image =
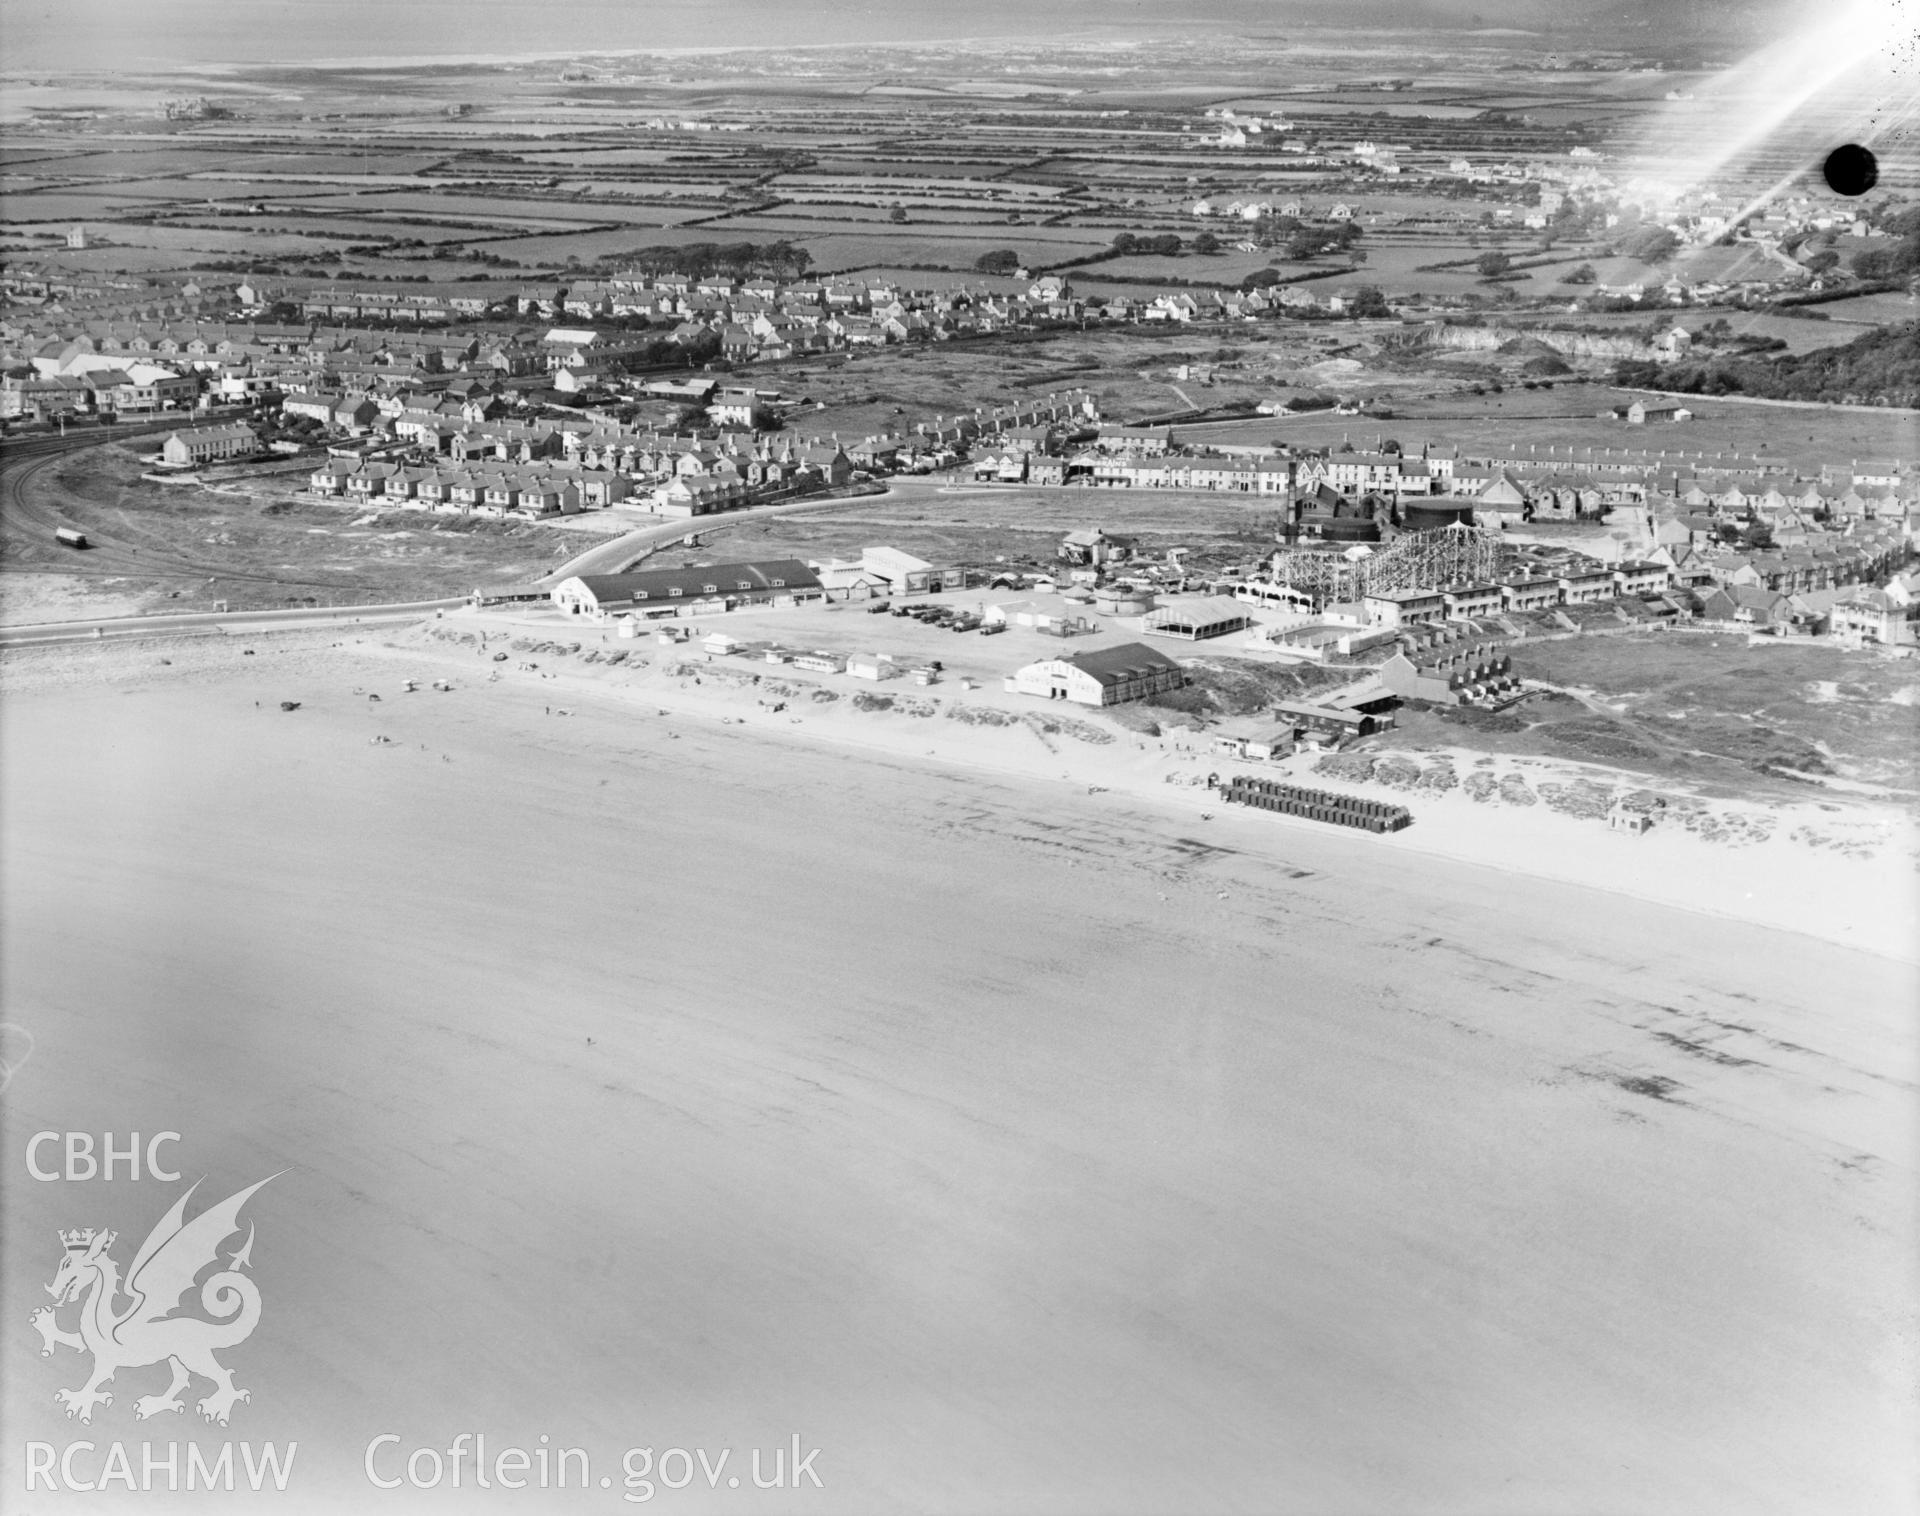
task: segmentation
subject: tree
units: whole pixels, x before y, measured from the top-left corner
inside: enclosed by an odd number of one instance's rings
[[[1920,268],[1920,227],[1904,233],[1900,242],[1888,249],[1864,250],[1853,257],[1851,266],[1855,276],[1869,280],[1906,278]],[[1892,231],[1908,223],[1910,214],[1893,218],[1886,224],[1885,230]]]
[[[1489,251],[1480,255],[1475,264],[1475,268],[1482,277],[1492,278],[1507,273],[1511,267],[1511,259],[1506,253],[1498,251]]]
[[[1116,234],[1112,240],[1111,247],[1115,253],[1124,255],[1133,250],[1136,238],[1131,232],[1122,231]]]
[[[1564,276],[1561,282],[1568,285],[1585,285],[1595,283],[1597,278],[1596,271],[1590,263],[1583,263]]]
[[[1363,286],[1355,291],[1350,306],[1352,315],[1357,318],[1378,318],[1392,316],[1392,311],[1379,288],[1375,286]]]
[[[1009,249],[998,249],[981,254],[976,261],[975,267],[977,271],[995,275],[1011,275],[1020,265],[1019,255],[1016,251]]]
[[[1197,254],[1205,256],[1216,254],[1220,247],[1219,239],[1212,232],[1204,231],[1196,236],[1192,245],[1193,251]]]
[[[891,208],[889,215],[889,220],[894,223],[904,223],[908,219],[906,209],[898,204]]]
[[[1671,230],[1660,226],[1649,226],[1634,232],[1621,241],[1620,249],[1623,254],[1650,265],[1659,264],[1672,256],[1679,246],[1679,239]]]

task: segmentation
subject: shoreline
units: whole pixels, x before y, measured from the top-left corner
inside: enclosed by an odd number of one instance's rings
[[[1663,1509],[1737,1497],[1756,1510],[1879,1509],[1912,1470],[1879,1454],[1911,1416],[1909,1316],[1885,1305],[1911,1270],[1912,968],[1852,947],[1460,861],[1449,828],[1577,839],[1586,822],[1415,796],[1416,827],[1385,838],[1218,805],[1203,784],[1215,761],[1079,719],[980,727],[939,714],[866,711],[744,683],[620,667],[532,653],[533,671],[422,635],[306,632],[5,657],[6,1003],[36,1048],[9,1092],[8,1142],[48,1129],[171,1131],[216,1193],[288,1170],[261,1200],[258,1263],[272,1318],[233,1365],[253,1394],[232,1435],[301,1443],[301,1509],[363,1509],[369,1428],[444,1447],[447,1418],[512,1443],[561,1428],[600,1465],[633,1441],[772,1446],[800,1425],[830,1481],[812,1508],[1413,1510],[1409,1489],[1462,1509]],[[75,1436],[51,1397],[72,1366],[37,1359],[25,1323],[74,1221],[148,1225],[165,1196],[116,1186],[82,1215],[59,1185],[8,1192],[4,1277],[16,1439]],[[1673,850],[1728,874],[1743,854],[1676,830]],[[138,1435],[130,1410],[111,1406],[95,1435]]]
[[[696,719],[766,740],[826,745],[866,756],[1034,785],[1040,793],[1103,793],[1228,834],[1252,851],[1268,851],[1261,838],[1336,837],[1346,846],[1414,853],[1442,863],[1560,884],[1814,939],[1909,965],[1920,961],[1911,926],[1920,892],[1920,828],[1897,808],[1830,795],[1794,804],[1697,800],[1684,825],[1666,820],[1644,834],[1610,832],[1604,822],[1562,813],[1547,803],[1481,803],[1462,790],[1352,780],[1317,768],[1312,753],[1264,763],[1216,755],[1178,737],[1151,738],[1100,721],[1093,708],[1062,708],[943,683],[926,688],[824,675],[789,675],[784,666],[763,665],[632,639],[622,665],[586,664],[568,653],[513,654],[507,663],[491,663],[492,652],[512,638],[539,637],[544,628],[487,626],[450,617],[378,634],[363,628],[248,633],[249,642],[295,641],[392,665],[427,664],[465,701],[494,688],[548,691],[566,700]],[[1416,819],[1405,831],[1375,837],[1305,819],[1229,807],[1204,781],[1244,773],[1404,804]],[[1546,791],[1581,783],[1653,791],[1674,789],[1627,771],[1568,760],[1486,755],[1467,748],[1407,750],[1383,747],[1374,756],[1472,777],[1481,769],[1530,778]],[[235,668],[243,655],[232,637],[218,637],[166,650],[155,641],[118,649],[127,665],[172,659],[206,673]],[[7,650],[4,668],[25,655],[74,661],[112,647],[86,643]],[[854,710],[858,696],[893,699],[893,710]],[[485,630],[486,651],[445,639]],[[979,711],[991,725],[951,718],[954,707]],[[446,698],[427,689],[409,699]],[[815,703],[816,688],[836,698]]]
[[[998,733],[935,717],[940,744],[925,757],[976,771],[1078,787],[1091,782],[1165,810],[1209,814],[1216,822],[1236,812],[1196,779],[1207,773],[1245,772],[1408,804],[1416,823],[1404,831],[1375,838],[1313,821],[1266,813],[1242,818],[1314,835],[1339,834],[1351,843],[1416,851],[1448,862],[1524,875],[1805,935],[1908,963],[1920,962],[1910,927],[1919,890],[1911,867],[1905,872],[1906,900],[1878,913],[1877,931],[1856,930],[1877,896],[1898,889],[1900,855],[1915,856],[1920,836],[1911,820],[1881,807],[1743,805],[1736,808],[1806,818],[1830,808],[1872,812],[1889,835],[1874,860],[1756,852],[1792,846],[1781,837],[1739,848],[1657,829],[1645,835],[1614,834],[1536,805],[1521,814],[1502,807],[1476,807],[1459,794],[1429,798],[1376,783],[1355,784],[1315,771],[1311,755],[1264,763],[1220,757],[1118,730],[1110,744],[1062,743],[1067,769],[1052,777],[1050,758],[993,741]],[[917,756],[916,729],[884,724],[914,719],[876,711],[860,726],[844,705],[861,681],[821,682],[842,698],[803,720],[807,737],[894,756]],[[1702,900],[1699,885],[1765,856],[1775,873],[1802,871],[1823,886],[1825,911],[1816,923],[1805,918],[1797,890],[1808,881],[1774,880],[1772,898],[1748,911],[1723,898],[1717,906]],[[632,699],[731,721],[751,697],[743,690],[693,690],[658,668],[653,653],[670,651],[644,642],[651,677]],[[1506,762],[1543,773],[1604,773],[1633,788],[1650,788],[1638,775],[1574,761],[1522,758]],[[541,669],[555,687],[620,699],[624,688],[583,672]],[[722,678],[760,668],[729,660],[711,665]],[[925,699],[968,704],[959,693],[938,685]],[[1058,715],[1057,708],[1026,702],[1035,718]],[[380,656],[404,657],[421,649],[387,647]],[[1077,706],[1068,720],[1086,721],[1099,713]],[[1465,816],[1490,822],[1476,839]],[[752,725],[794,735],[765,716]],[[1128,746],[1146,762],[1116,763]],[[1538,846],[1537,832],[1544,825],[1554,842]],[[1461,759],[1482,757],[1468,749],[1452,749]],[[1555,857],[1584,867],[1550,867]],[[1865,877],[1877,863],[1878,879]]]

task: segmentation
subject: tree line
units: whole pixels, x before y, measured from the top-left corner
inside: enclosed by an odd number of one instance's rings
[[[1615,366],[1614,381],[1624,386],[1706,395],[1742,394],[1765,398],[1843,403],[1865,402],[1910,405],[1920,398],[1920,324],[1911,321],[1872,330],[1844,345],[1768,359],[1728,355],[1664,365],[1641,360],[1624,360]]]

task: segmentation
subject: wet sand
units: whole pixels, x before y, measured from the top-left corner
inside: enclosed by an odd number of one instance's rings
[[[7,697],[3,743],[7,1015],[36,1039],[6,1095],[0,1344],[7,1434],[0,1488],[19,1493],[26,1440],[299,1440],[287,1509],[465,1508],[367,1484],[361,1455],[379,1433],[443,1450],[457,1433],[588,1447],[613,1491],[494,1493],[520,1510],[618,1508],[621,1448],[817,1446],[824,1491],[658,1490],[668,1510],[1847,1511],[1897,1509],[1913,1497],[1914,968],[1819,937],[1231,812],[1202,822],[1191,798],[1112,792],[621,702],[527,682],[367,702],[349,691],[394,685],[394,657],[264,644],[258,662],[33,682]],[[59,1228],[114,1225],[124,1261],[181,1185],[32,1183],[23,1174],[33,1132],[167,1130],[200,1203],[287,1168],[251,1205],[263,1324],[226,1359],[253,1394],[223,1433],[190,1416],[136,1422],[130,1400],[165,1387],[164,1369],[127,1370],[90,1428],[61,1419],[49,1397],[85,1377],[73,1353],[43,1361],[25,1322],[59,1259]],[[111,1493],[34,1498],[36,1511],[166,1503]]]

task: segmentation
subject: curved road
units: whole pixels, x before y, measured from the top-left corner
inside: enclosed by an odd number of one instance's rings
[[[109,640],[402,621],[466,605],[465,596],[385,605],[112,617],[0,627],[0,648]],[[90,522],[69,519],[45,490],[34,487],[44,471],[72,451],[174,429],[179,419],[0,444],[0,528],[15,541],[40,533],[47,542],[61,525],[97,532]],[[155,578],[221,579],[339,591],[339,584],[244,571],[182,553],[165,536],[130,520],[115,527],[112,538],[48,567],[50,571]],[[622,572],[667,543],[708,535],[752,521],[882,499],[896,491],[892,486],[871,494],[815,498],[648,525],[587,549],[532,583],[548,588],[575,574]]]
[[[63,437],[41,437],[6,444],[0,451],[0,518],[10,558],[21,544],[37,541],[50,546],[55,529],[69,525],[99,539],[100,529],[94,522],[70,518],[50,491],[40,485],[41,476],[68,454],[88,448],[178,429],[184,422],[178,417],[159,423],[142,423],[112,430],[75,431]],[[188,554],[165,532],[123,511],[104,537],[84,551],[62,550],[60,559],[32,563],[32,568],[78,575],[131,576],[159,579],[221,580],[341,593],[339,581],[311,580],[239,569],[215,559]]]
[[[893,485],[872,494],[824,497],[746,509],[643,526],[580,553],[532,583],[548,589],[575,575],[622,573],[663,545],[690,537],[704,536],[755,520],[884,499],[895,491]]]
[[[0,627],[0,648],[199,634],[209,635],[411,620],[466,604],[465,596],[395,604],[106,617]],[[178,429],[183,418],[14,440],[0,445],[0,525],[11,545],[33,537],[48,543],[60,525],[90,530],[91,523],[69,519],[49,492],[37,486],[42,474],[71,452]],[[340,592],[340,584],[238,570],[217,561],[188,555],[151,527],[129,520],[106,541],[83,551],[67,551],[47,565],[48,571],[88,575],[202,579],[206,577]]]

